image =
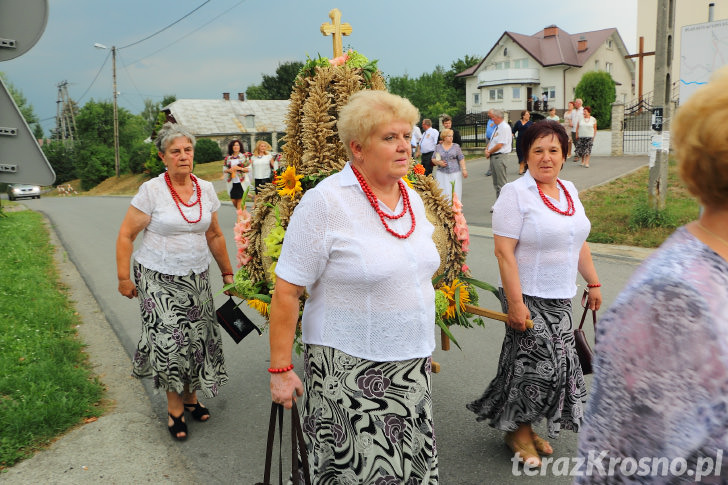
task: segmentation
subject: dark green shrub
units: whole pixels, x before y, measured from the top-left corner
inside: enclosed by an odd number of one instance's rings
[[[615,83],[610,74],[605,71],[592,71],[584,74],[575,89],[575,98],[582,98],[584,106],[591,106],[592,110],[591,115],[598,119],[598,128],[607,129],[611,127],[611,106],[616,99],[616,92]]]
[[[55,185],[64,183],[77,178],[76,169],[76,155],[73,143],[69,142],[55,141],[48,143],[44,143],[42,149],[56,175]]]
[[[670,211],[666,209],[662,210],[657,210],[650,206],[646,201],[643,200],[638,202],[633,211],[629,221],[629,225],[631,229],[644,228],[656,228],[660,227],[667,228],[675,228],[679,225],[676,221],[676,219]]]
[[[223,158],[222,152],[217,142],[210,139],[201,138],[197,140],[195,147],[194,163],[198,164],[222,160]]]
[[[152,155],[156,156],[156,149],[153,144],[141,142],[132,148],[129,159],[129,168],[132,173],[137,174],[142,173],[147,169],[146,164],[150,156],[150,149]]]

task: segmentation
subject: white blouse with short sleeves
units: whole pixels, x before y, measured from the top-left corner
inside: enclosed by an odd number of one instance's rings
[[[570,181],[562,181],[572,198],[575,206],[575,215],[565,216],[557,213],[548,208],[540,197],[536,183],[528,170],[521,178],[504,186],[494,206],[492,222],[493,234],[518,240],[515,251],[522,290],[523,294],[544,298],[559,299],[571,299],[576,293],[576,279],[580,251],[590,231],[591,226],[580,201],[575,186]],[[552,203],[560,210],[567,210],[567,201],[564,192],[559,185],[559,201],[550,198]],[[499,285],[503,284],[499,274]]]
[[[132,206],[152,217],[144,232],[140,247],[134,253],[133,258],[144,267],[164,274],[184,276],[193,272],[198,274],[208,270],[212,257],[208,247],[205,234],[211,222],[212,214],[219,209],[220,204],[211,182],[197,178],[202,194],[202,219],[193,225],[185,221],[179,211],[167,186],[162,173],[157,177],[144,183],[131,201]],[[199,204],[189,208],[179,204],[188,220],[196,220],[199,216]],[[187,204],[197,200],[196,189]]]
[[[275,272],[278,277],[298,286],[306,286],[309,294],[304,310],[302,323],[303,343],[333,347],[354,356],[375,361],[396,361],[430,356],[435,346],[435,326],[434,290],[431,279],[440,264],[439,255],[432,238],[434,228],[426,218],[424,204],[415,191],[407,188],[416,221],[416,229],[408,239],[398,239],[386,231],[347,163],[342,171],[327,178],[305,194],[291,217]],[[388,225],[399,234],[406,234],[411,226],[411,217],[407,214],[400,219],[388,221]],[[380,202],[380,208],[387,213],[398,214],[404,205],[401,198],[394,212]]]

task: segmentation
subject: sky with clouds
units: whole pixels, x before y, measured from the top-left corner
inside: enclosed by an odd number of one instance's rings
[[[141,113],[145,99],[160,101],[165,94],[174,94],[178,98],[215,99],[230,91],[232,98],[252,84],[260,84],[262,74],[273,74],[279,63],[293,60],[304,61],[307,55],[332,57],[332,37],[323,37],[319,30],[332,8],[340,8],[343,22],[349,22],[354,30],[343,43],[378,61],[383,74],[418,76],[440,65],[448,69],[453,61],[466,55],[484,56],[505,30],[532,35],[551,23],[572,34],[616,26],[630,53],[636,50],[637,0],[586,1],[582,0],[517,0],[505,1],[481,0],[433,1],[369,0],[365,1],[279,0],[68,0],[49,0],[48,24],[38,43],[24,55],[0,63],[0,69],[32,104],[46,131],[54,126],[59,83],[67,80],[69,96],[83,105],[88,99],[110,100],[112,96],[112,66],[108,50],[94,48],[94,43],[117,47],[118,104],[134,113]],[[174,23],[171,27],[156,35],[152,34]]]

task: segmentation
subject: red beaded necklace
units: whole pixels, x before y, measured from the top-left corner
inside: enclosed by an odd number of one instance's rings
[[[567,208],[565,212],[559,209],[551,203],[547,196],[544,193],[538,183],[537,184],[538,191],[542,200],[547,207],[553,211],[559,214],[567,216],[573,216],[575,212],[575,208],[573,200],[569,193],[561,181],[557,179],[558,184],[562,189],[565,195],[567,202]]]
[[[387,231],[394,236],[400,239],[406,239],[412,234],[416,226],[416,222],[407,191],[402,180],[398,181],[399,187],[403,200],[403,208],[401,213],[396,215],[390,215],[385,213],[380,209],[378,200],[361,174],[354,166],[351,166],[352,170],[356,177],[371,206],[377,213],[382,223]],[[394,232],[388,225],[385,219],[395,220],[403,217],[406,212],[409,212],[412,223],[410,230],[404,235]]]
[[[202,215],[201,192],[198,180],[194,175],[190,174],[191,179],[195,186],[197,194],[197,199],[195,202],[188,204],[183,201],[173,186],[168,172],[165,172],[165,181],[171,193],[173,199],[183,219],[188,223],[193,224],[201,221]],[[199,204],[199,216],[197,220],[188,220],[180,206],[180,203],[186,207],[192,207]]]

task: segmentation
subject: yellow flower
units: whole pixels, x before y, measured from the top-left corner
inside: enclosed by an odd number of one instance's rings
[[[453,281],[451,285],[443,284],[440,289],[444,292],[448,300],[448,307],[445,313],[445,318],[454,318],[456,314],[456,305],[458,305],[461,312],[465,310],[465,305],[470,302],[470,296],[466,286],[461,281],[456,278]]]
[[[249,306],[257,311],[264,316],[269,316],[269,304],[257,299],[253,299],[246,301]]]
[[[297,175],[294,166],[288,166],[276,181],[276,184],[279,188],[278,193],[283,197],[288,196],[292,199],[294,198],[296,193],[302,191],[300,180],[304,175]]]
[[[410,178],[406,176],[402,178],[407,184],[410,188],[413,188],[413,184],[412,183],[409,179]]]

